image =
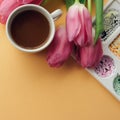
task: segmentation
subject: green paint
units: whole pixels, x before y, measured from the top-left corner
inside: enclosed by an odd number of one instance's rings
[[[120,75],[118,74],[115,78],[113,82],[113,87],[116,93],[116,94],[120,95]]]

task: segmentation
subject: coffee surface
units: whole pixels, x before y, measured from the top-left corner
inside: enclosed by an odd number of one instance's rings
[[[18,14],[13,21],[11,27],[12,25],[11,29],[11,33],[14,40],[18,45],[24,48],[36,48],[38,47],[45,42],[46,42],[47,39],[49,35],[49,31],[50,27],[48,21],[45,17],[45,16],[40,13],[36,11],[30,10],[29,10]]]

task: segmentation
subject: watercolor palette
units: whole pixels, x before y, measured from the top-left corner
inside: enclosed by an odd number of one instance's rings
[[[90,69],[85,69],[93,76],[114,96],[120,101],[120,0],[109,0],[109,2],[104,7],[104,30],[102,34],[101,35],[103,47],[103,52],[104,54],[99,64],[94,68]],[[93,26],[95,26],[95,17],[93,20]]]

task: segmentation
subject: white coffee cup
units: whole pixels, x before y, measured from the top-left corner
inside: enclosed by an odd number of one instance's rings
[[[41,6],[36,5],[32,4],[25,4],[27,5],[23,5],[19,7],[14,10],[13,11],[9,16],[6,23],[6,32],[8,39],[12,44],[14,47],[22,51],[32,53],[39,52],[43,50],[47,47],[49,46],[53,39],[55,32],[55,25],[54,20],[58,19],[59,17],[62,13],[63,12],[59,9],[55,10],[54,12],[50,13],[44,8]],[[11,27],[13,26],[11,26],[13,21],[18,14],[23,12],[28,10],[33,10],[39,12],[43,15],[44,15],[47,20],[48,20],[50,29],[49,32],[49,37],[48,37],[46,42],[40,46],[36,48],[32,48],[30,49],[22,47],[18,44],[17,44],[12,36],[11,31]]]

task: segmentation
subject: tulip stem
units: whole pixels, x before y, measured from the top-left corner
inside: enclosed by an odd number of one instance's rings
[[[95,0],[96,10],[96,21],[95,34],[95,43],[96,43],[100,35],[103,31],[104,30],[103,19],[103,0]]]
[[[79,3],[79,0],[75,0],[75,3]]]
[[[92,6],[91,0],[88,0],[87,3],[88,9],[91,15],[92,15],[92,11],[91,4]]]

